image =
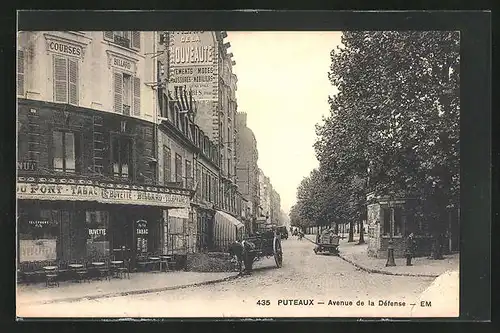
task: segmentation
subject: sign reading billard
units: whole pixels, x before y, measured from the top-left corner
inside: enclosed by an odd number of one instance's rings
[[[111,65],[116,68],[128,71],[135,72],[135,63],[125,59],[113,56],[111,56]]]
[[[19,182],[17,185],[17,199],[24,199],[53,200],[80,201],[95,201],[103,203],[143,205],[167,207],[189,207],[190,201],[189,197],[186,195],[156,192],[146,191],[134,189],[121,189],[102,187],[95,185],[57,184],[33,183],[23,183]]]

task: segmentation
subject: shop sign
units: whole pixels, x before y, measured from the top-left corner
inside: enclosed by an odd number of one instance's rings
[[[94,185],[53,184],[47,183],[25,183],[17,182],[17,199],[51,200],[82,201],[94,201],[103,203],[118,204],[125,204],[170,207],[189,207],[190,201],[189,197],[186,195],[146,191],[131,189],[117,189],[101,187]]]
[[[59,184],[21,183],[17,183],[17,195],[18,199],[57,200],[80,201],[96,201],[98,198],[100,193],[99,188],[95,186],[81,185]]]
[[[39,239],[37,240],[19,240],[20,252],[20,262],[31,261],[37,261],[56,260],[56,239]]]
[[[169,83],[173,85],[184,85],[191,91],[198,102],[203,101],[217,101],[218,71],[217,42],[213,31],[190,31],[188,32],[171,32],[170,37],[170,62]]]
[[[148,230],[147,221],[143,220],[140,220],[136,222],[136,234],[139,235],[148,235]]]
[[[90,237],[91,236],[101,236],[99,235],[105,236],[106,234],[106,229],[88,229]]]
[[[128,60],[114,56],[111,56],[111,65],[114,67],[119,69],[124,70],[131,72],[135,72],[135,63],[132,62]]]
[[[82,56],[83,52],[83,48],[79,45],[75,45],[60,41],[54,40],[49,40],[47,41],[48,49],[49,51],[61,54],[66,55],[72,56],[80,58]]]
[[[35,161],[21,161],[17,162],[17,169],[20,171],[36,171],[37,169],[37,162]]]
[[[46,226],[52,226],[57,225],[57,222],[46,220],[29,220],[28,223],[31,226],[38,228],[42,228]]]

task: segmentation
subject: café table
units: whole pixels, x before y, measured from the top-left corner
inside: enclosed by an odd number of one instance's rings
[[[71,268],[75,275],[75,282],[79,282],[85,279],[87,272],[86,270],[81,270],[85,267],[84,266],[83,264],[72,263],[74,264],[69,264],[68,267]]]
[[[44,266],[43,269],[48,271],[52,271],[57,269],[59,267],[55,266]]]
[[[122,260],[114,260],[110,261],[110,263],[112,266],[112,276],[115,277],[119,277],[119,271],[120,265],[123,265],[124,261]]]

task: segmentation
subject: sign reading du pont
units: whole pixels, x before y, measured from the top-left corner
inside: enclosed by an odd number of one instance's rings
[[[17,184],[17,199],[42,200],[81,201],[93,201],[102,203],[119,204],[144,205],[181,208],[189,207],[190,203],[189,195],[185,194],[158,192],[152,190],[113,188],[108,186],[109,184],[90,185],[78,184],[19,182]]]

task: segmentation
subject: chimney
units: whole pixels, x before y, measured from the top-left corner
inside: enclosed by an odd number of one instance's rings
[[[237,122],[243,127],[247,127],[247,114],[244,112],[239,112],[236,114],[237,118]]]

